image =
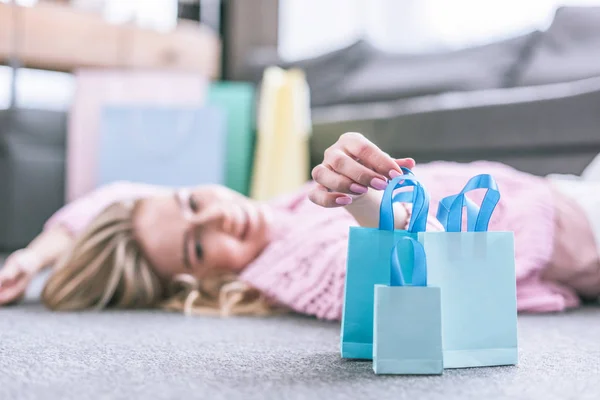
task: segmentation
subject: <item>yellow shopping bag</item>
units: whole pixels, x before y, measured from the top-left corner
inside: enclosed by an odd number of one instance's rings
[[[265,70],[261,91],[259,108],[257,140],[252,183],[251,197],[258,200],[267,200],[279,195],[287,193],[297,189],[309,180],[309,138],[311,130],[309,92],[304,73],[296,69],[286,71],[277,67],[272,67]]]

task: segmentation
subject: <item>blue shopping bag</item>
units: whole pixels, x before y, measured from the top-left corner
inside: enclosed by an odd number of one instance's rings
[[[390,252],[400,238],[407,237],[417,239],[418,232],[424,231],[426,227],[429,202],[428,194],[408,169],[403,169],[404,174],[391,180],[383,194],[380,210],[379,228],[350,227],[349,235],[344,300],[340,344],[342,357],[354,359],[372,359],[374,286],[378,284],[389,285],[391,277],[389,263]],[[394,220],[393,203],[407,200],[407,192],[394,195],[395,189],[413,186],[410,200],[413,204],[413,211],[408,230],[394,230]],[[398,246],[403,273],[408,279],[412,279],[413,258],[409,242],[401,242]]]
[[[191,186],[202,184],[225,184],[226,168],[227,125],[225,112],[219,107],[199,107],[111,106],[103,109],[101,121],[98,149],[97,184],[101,185],[121,180],[172,187]]]
[[[514,238],[512,232],[488,232],[489,221],[500,198],[500,194],[496,183],[490,175],[479,175],[472,178],[460,193],[441,200],[437,216],[447,232],[431,232],[418,235],[428,257],[428,283],[441,289],[444,360],[444,368],[454,368],[505,365],[515,365],[518,361],[517,336],[517,313]],[[487,189],[480,208],[466,197],[467,193],[477,189]],[[465,206],[467,211],[467,232],[462,232],[462,213]]]
[[[427,263],[423,246],[417,241],[409,237],[404,237],[394,246],[391,256],[391,285],[375,285],[373,335],[373,369],[376,374],[443,374],[443,362],[440,289],[427,285]],[[409,241],[413,247],[414,266],[410,285],[405,281],[398,256],[398,244]]]

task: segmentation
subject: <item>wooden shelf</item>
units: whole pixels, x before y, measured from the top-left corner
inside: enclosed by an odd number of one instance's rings
[[[140,28],[129,24],[117,25],[106,22],[100,15],[78,11],[65,6],[50,4],[40,4],[34,7],[25,7],[0,4],[0,63],[8,63],[13,52],[13,42],[17,33],[17,56],[23,66],[34,68],[63,71],[69,71],[84,67],[91,68],[144,68],[178,70],[184,72],[199,73],[214,79],[220,76],[221,45],[218,36],[208,28],[187,22],[181,24],[173,31],[166,33]]]

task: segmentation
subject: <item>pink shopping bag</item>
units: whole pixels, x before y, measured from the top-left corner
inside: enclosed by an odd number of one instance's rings
[[[76,85],[74,100],[69,119],[67,144],[66,201],[72,201],[93,190],[96,186],[97,149],[99,140],[100,119],[103,107],[119,105],[136,106],[200,106],[204,105],[209,80],[202,75],[164,71],[92,70],[80,70],[75,73]]]

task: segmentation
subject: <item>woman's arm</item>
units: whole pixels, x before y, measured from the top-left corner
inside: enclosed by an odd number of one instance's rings
[[[153,186],[123,182],[104,186],[77,200],[65,206],[55,213],[45,225],[44,230],[25,248],[12,253],[7,259],[4,265],[0,270],[0,305],[14,302],[23,296],[31,279],[44,268],[53,264],[68,251],[77,235],[88,226],[99,213],[108,206],[115,202],[163,193],[165,189]]]
[[[25,248],[12,253],[7,259],[4,265],[0,271],[0,305],[8,304],[16,301],[23,297],[28,286],[32,279],[45,267],[52,264],[72,245],[73,237],[69,231],[61,226],[56,226],[45,230],[41,233]]]
[[[39,272],[45,267],[53,264],[70,248],[74,240],[74,235],[62,225],[55,225],[44,230],[24,249],[28,251],[35,257],[36,265],[32,266],[35,272]]]
[[[379,221],[380,203],[384,192],[370,190],[368,193],[352,202],[352,203],[344,208],[354,217],[359,225],[363,227],[379,228]],[[395,229],[408,229],[409,221],[412,214],[412,209],[410,204],[402,203],[393,203]],[[444,229],[440,222],[436,218],[429,216],[427,220],[426,231],[443,231]]]
[[[115,202],[128,200],[160,194],[164,194],[166,189],[161,187],[143,184],[127,182],[116,182],[101,187],[86,195],[68,204],[55,213],[48,221],[45,225],[45,230],[57,226],[62,226],[75,236],[84,230],[93,220],[98,215],[107,207]]]
[[[369,190],[366,194],[353,200],[353,202],[345,207],[345,208],[354,218],[360,226],[365,227],[375,228],[379,227],[379,217],[381,200],[383,195],[382,191]],[[408,221],[409,215],[406,208],[399,203],[393,203],[395,226],[398,229],[404,229],[406,226]]]

